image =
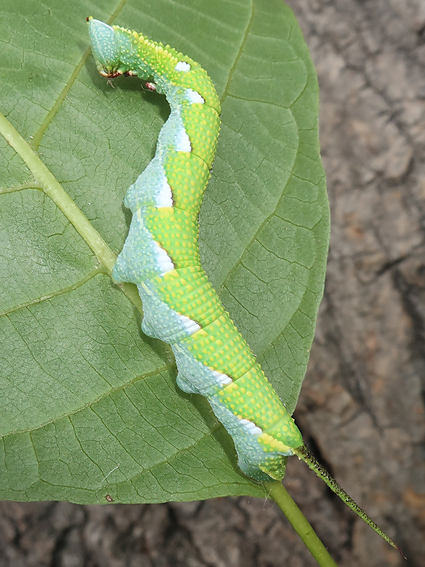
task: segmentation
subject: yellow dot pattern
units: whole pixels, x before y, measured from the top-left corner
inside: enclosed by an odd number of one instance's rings
[[[279,421],[276,421],[274,425],[269,428],[267,432],[276,442],[286,446],[295,448],[303,445],[302,437],[300,432],[294,421],[285,408],[285,415],[282,416]]]
[[[154,284],[160,298],[164,301],[175,311],[180,314],[183,314],[203,327],[211,324],[224,313],[224,309],[215,291],[212,287],[204,271],[201,266],[192,266],[187,268],[183,268],[166,273],[163,277],[157,277],[151,280]]]
[[[192,153],[202,158],[206,163],[209,168],[211,167],[216,151],[220,122],[219,116],[215,110],[206,106],[198,104],[192,105],[184,105],[182,108],[182,117],[184,126],[190,140],[192,148]]]
[[[273,457],[269,456],[269,457],[265,456],[264,463],[259,465],[260,470],[266,473],[272,478],[276,480],[282,480],[284,476],[285,472],[285,456],[275,455]]]
[[[194,216],[186,211],[170,207],[157,208],[153,207],[146,207],[144,215],[144,221],[146,227],[152,235],[154,240],[167,252],[173,263],[175,268],[181,268],[200,264],[199,249],[197,240],[198,236],[198,223]]]
[[[214,370],[231,378],[233,383],[221,387],[208,399],[219,401],[218,407],[224,409],[222,422],[234,436],[237,446],[241,447],[242,461],[249,462],[251,454],[247,446],[258,452],[254,461],[251,456],[253,477],[257,479],[256,472],[263,471],[273,478],[282,479],[284,469],[284,455],[292,455],[292,449],[303,445],[301,434],[257,363],[253,354],[220,302],[201,266],[199,257],[197,216],[216,150],[219,127],[220,102],[212,81],[199,64],[168,46],[152,41],[137,33],[113,25],[119,45],[120,61],[119,72],[130,71],[144,78],[153,78],[160,92],[167,92],[167,86],[172,88],[185,130],[191,143],[191,152],[180,152],[164,147],[158,149],[172,194],[173,207],[145,207],[143,213],[144,224],[154,239],[167,253],[173,262],[175,269],[161,276],[151,278],[155,294],[172,310],[198,323],[202,328],[177,343],[189,361],[185,368],[188,374],[191,369],[190,362],[198,361],[206,368],[204,379],[211,380],[207,372]],[[205,103],[191,103],[187,97],[187,89],[191,89],[201,95]],[[261,429],[261,434],[255,428],[255,435],[242,424],[235,427],[241,419],[247,419]],[[193,380],[199,380],[199,365],[195,364]],[[176,69],[176,64],[184,62],[190,65],[189,69],[181,65]]]
[[[204,160],[200,159],[197,155],[173,151],[168,151],[164,159],[164,167],[166,174],[167,180],[172,190],[173,202],[176,207],[192,212],[197,216],[202,202],[204,191],[210,175],[209,169]]]
[[[174,84],[181,85],[199,93],[204,99],[207,106],[215,110],[218,116],[221,111],[220,102],[215,88],[210,78],[204,69],[199,64],[192,61],[184,55],[176,52],[179,57],[178,61],[186,61],[191,65],[191,69],[188,73],[180,72],[174,72],[172,77]]]
[[[268,381],[259,365],[255,364],[247,373],[219,392],[219,397],[236,416],[241,416],[252,421],[263,430],[270,428],[275,422],[280,420],[288,415],[276,393]]]
[[[207,327],[200,330],[190,337],[182,341],[186,346],[195,359],[201,362],[206,366],[225,374],[234,379],[238,378],[247,372],[255,363],[255,358],[244,339],[237,330],[226,311],[222,315]]]
[[[291,448],[299,447],[303,445],[302,437],[294,421],[281,402],[276,392],[267,379],[257,362],[248,372],[218,393],[218,397],[235,416],[252,421],[255,425],[263,430],[263,434],[259,437],[258,441],[266,453],[280,452],[286,454],[291,454]]]
[[[184,86],[200,93],[204,99],[206,104],[215,110],[218,114],[221,112],[220,103],[216,90],[210,78],[205,70],[196,62],[190,58],[167,45],[153,41],[138,33],[118,26],[112,26],[115,31],[126,36],[133,49],[126,50],[121,48],[122,63],[128,64],[129,70],[137,71],[141,61],[148,68],[155,70],[155,78],[165,76],[172,84]],[[190,71],[176,71],[175,68],[178,62],[187,62],[190,66]]]

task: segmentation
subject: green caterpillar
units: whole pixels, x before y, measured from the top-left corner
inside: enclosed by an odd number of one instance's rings
[[[298,455],[351,508],[397,550],[396,545],[366,514],[315,460],[304,445],[300,432],[261,369],[249,347],[234,325],[208,280],[200,262],[198,243],[198,214],[214,157],[220,128],[220,101],[210,78],[197,62],[169,47],[150,40],[139,33],[88,18],[92,49],[99,72],[109,78],[125,75],[135,75],[146,81],[149,89],[165,94],[172,111],[160,133],[155,157],[127,192],[125,204],[133,213],[129,234],[112,273],[115,282],[131,282],[137,285],[144,309],[143,332],[170,344],[175,356],[178,370],[177,384],[183,391],[206,396],[216,416],[232,437],[238,454],[239,466],[245,474],[259,481],[281,480],[284,475],[285,456]]]

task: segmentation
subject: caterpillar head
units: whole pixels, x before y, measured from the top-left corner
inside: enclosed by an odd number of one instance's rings
[[[119,69],[120,63],[120,49],[117,43],[115,33],[113,28],[105,23],[95,19],[90,16],[87,20],[89,25],[89,32],[93,55],[95,59],[97,68],[102,76],[113,78],[123,74]]]

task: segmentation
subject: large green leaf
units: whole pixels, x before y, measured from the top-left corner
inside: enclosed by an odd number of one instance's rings
[[[89,51],[85,14],[88,2],[38,1],[2,0],[2,13],[0,109],[6,117],[1,129],[15,150],[0,137],[0,197],[1,345],[0,498],[22,500],[54,499],[85,503],[104,502],[107,495],[119,502],[152,502],[199,499],[232,494],[261,495],[263,489],[238,471],[233,444],[202,397],[185,395],[175,387],[176,368],[168,346],[142,335],[134,289],[114,287],[109,275],[112,258],[94,227],[114,252],[121,250],[131,218],[121,203],[127,188],[152,158],[158,133],[169,111],[165,98],[141,90],[138,79],[118,79],[113,87],[98,75]],[[291,11],[279,0],[186,0],[175,3],[164,0],[105,1],[90,8],[94,17],[130,27],[172,45],[201,63],[211,76],[222,100],[222,128],[217,155],[200,216],[200,241],[203,264],[227,309],[252,347],[288,409],[293,412],[307,364],[324,277],[328,237],[328,208],[318,142],[318,90],[315,72],[299,28]],[[43,174],[27,143],[37,150],[42,161],[90,222],[84,226],[53,177]],[[25,140],[13,143],[12,125]]]

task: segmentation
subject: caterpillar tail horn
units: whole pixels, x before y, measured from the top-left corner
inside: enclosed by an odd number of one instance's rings
[[[303,460],[316,475],[323,480],[330,489],[350,508],[372,528],[376,532],[388,543],[394,548],[406,559],[407,559],[401,550],[395,543],[365,512],[345,491],[337,482],[322,466],[309,451],[306,446],[301,446],[293,450],[299,459]]]

